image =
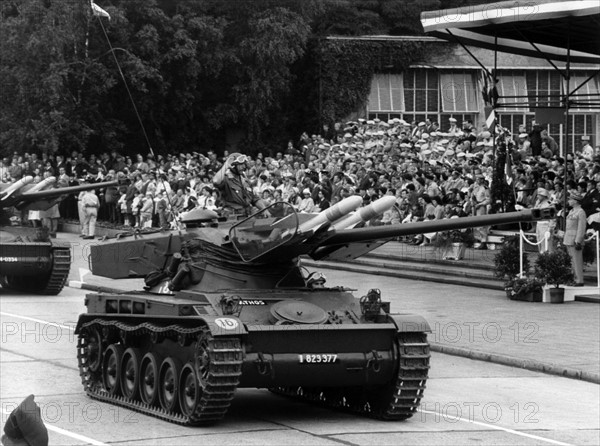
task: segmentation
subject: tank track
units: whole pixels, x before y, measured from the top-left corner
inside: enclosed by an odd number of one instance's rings
[[[94,399],[123,407],[173,423],[190,426],[210,424],[223,418],[230,405],[241,376],[243,353],[240,339],[235,337],[223,337],[213,338],[206,327],[185,328],[178,325],[160,326],[150,323],[145,323],[133,326],[117,321],[96,319],[82,325],[77,346],[79,370],[83,386],[87,394]],[[86,336],[96,330],[108,330],[119,330],[127,336],[156,335],[173,338],[185,343],[193,338],[199,339],[204,336],[206,340],[211,361],[209,370],[203,374],[204,381],[199,401],[192,414],[185,415],[177,411],[168,411],[158,406],[149,405],[139,400],[132,400],[119,395],[112,395],[105,390],[100,377],[101,373],[90,370],[88,352],[88,340]],[[195,358],[194,367],[198,367],[198,358]]]
[[[71,262],[70,248],[60,248],[56,247],[52,249],[53,263],[52,271],[42,292],[44,295],[56,295],[61,292],[65,284],[69,274]]]
[[[397,421],[404,420],[411,417],[417,409],[423,396],[428,376],[430,353],[430,347],[425,333],[398,333],[397,342],[399,357],[397,375],[395,382],[375,388],[350,387],[336,388],[279,387],[268,389],[274,393],[322,406],[381,420]]]

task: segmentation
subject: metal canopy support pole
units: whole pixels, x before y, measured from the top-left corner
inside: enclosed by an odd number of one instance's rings
[[[491,75],[489,71],[477,58],[463,43],[463,42],[448,29],[446,29],[447,33],[452,36],[455,41],[468,53],[479,66],[483,69],[486,74]]]
[[[566,229],[567,208],[568,202],[568,192],[567,187],[569,168],[569,164],[567,159],[569,154],[570,121],[569,111],[570,101],[570,68],[570,48],[571,34],[569,29],[567,40],[567,57],[565,78],[566,84],[564,101],[565,113],[565,173],[563,181],[563,224],[563,230]],[[574,159],[572,165],[573,175],[575,175],[574,168]]]

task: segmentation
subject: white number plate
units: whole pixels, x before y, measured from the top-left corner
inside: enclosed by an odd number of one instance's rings
[[[303,364],[304,363],[308,364],[329,363],[333,363],[337,362],[337,354],[298,354],[299,363]]]
[[[18,261],[17,257],[0,257],[0,262],[7,262],[14,263],[18,262]]]

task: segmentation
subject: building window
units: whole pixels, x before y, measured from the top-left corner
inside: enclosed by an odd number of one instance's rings
[[[457,72],[441,73],[441,79],[440,88],[442,107],[442,112],[478,112],[479,108],[477,99],[478,91],[474,73],[466,71],[455,71]]]
[[[515,139],[519,132],[519,126],[524,125],[528,133],[532,129],[533,123],[535,119],[535,115],[531,114],[517,113],[511,113],[503,112],[498,114],[499,118],[499,122],[501,126],[508,129],[514,135]]]
[[[437,113],[440,109],[439,104],[439,86],[438,73],[432,70],[420,69],[410,69],[405,72],[404,79],[404,86],[405,108],[407,112]]]
[[[596,116],[592,114],[575,113],[569,115],[569,143],[568,148],[569,152],[580,150],[582,146],[582,136],[593,136],[596,128]],[[520,125],[525,125],[526,132],[530,132],[533,126],[535,119],[535,115],[531,113],[499,113],[499,120],[501,126],[509,129],[515,137],[518,135]],[[564,123],[556,124],[542,125],[561,147],[564,155],[564,148],[566,145],[566,129]],[[592,140],[592,144],[597,143]]]
[[[505,71],[497,74],[499,80],[497,87],[499,96],[498,105],[498,111],[515,112],[529,112],[528,90],[524,73],[519,71]]]
[[[404,99],[403,78],[402,74],[375,74],[371,84],[371,90],[369,98],[368,107],[371,112],[378,112],[383,111],[387,112],[404,111]]]
[[[561,107],[561,77],[559,73],[554,70],[548,71],[536,71],[530,70],[526,72],[526,82],[528,101],[530,108],[553,107]]]
[[[580,111],[590,111],[595,107],[597,109],[600,102],[600,97],[598,83],[598,75],[586,82],[591,73],[584,72],[572,74],[569,83],[569,92],[574,91],[577,87],[581,86],[570,98],[572,102],[571,110]]]

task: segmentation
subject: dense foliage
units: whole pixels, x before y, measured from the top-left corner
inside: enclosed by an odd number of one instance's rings
[[[519,242],[519,236],[506,237],[501,249],[494,255],[494,274],[497,278],[504,279],[509,281],[516,277],[520,272],[520,262],[519,255],[520,251]],[[530,264],[527,253],[524,250],[522,254],[523,264],[523,271],[526,275],[529,270]]]
[[[574,277],[572,266],[571,258],[564,246],[560,246],[555,251],[549,252],[545,252],[539,255],[535,263],[535,276],[549,285],[553,285],[557,288],[562,284],[566,284],[572,281]]]
[[[464,5],[477,2],[425,0],[250,0],[234,2],[215,0],[98,0],[98,4],[111,14],[111,21],[93,16],[87,0],[2,0],[0,12],[0,83],[2,90],[0,113],[0,153],[5,155],[14,151],[94,151],[118,149],[131,153],[148,151],[148,143],[157,151],[226,148],[225,130],[240,137],[246,150],[262,150],[277,146],[307,130],[317,132],[322,124],[342,119],[357,109],[367,98],[372,73],[383,66],[399,71],[421,54],[417,44],[367,43],[328,41],[325,36],[421,34],[420,11]],[[126,84],[122,79],[114,58],[118,59]]]

